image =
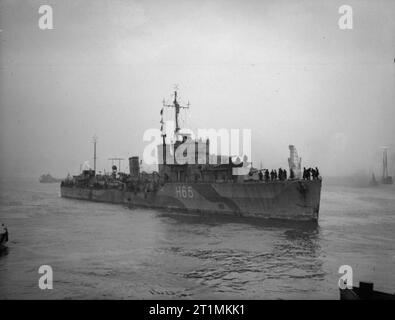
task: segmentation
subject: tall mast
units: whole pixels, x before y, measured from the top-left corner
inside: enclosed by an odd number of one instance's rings
[[[97,160],[96,153],[96,146],[98,138],[97,139],[96,133],[93,137],[94,151],[94,170],[96,173],[96,158]]]
[[[178,103],[177,98],[177,88],[176,86],[174,93],[174,99],[172,104],[167,104],[163,103],[163,106],[166,107],[174,108],[175,112],[175,131],[174,131],[176,138],[180,129],[179,124],[179,120],[178,116],[179,116],[180,109],[188,109],[190,105],[188,101],[188,103],[187,106],[182,106]]]
[[[160,122],[161,124],[161,128],[162,144],[163,149],[162,151],[163,155],[162,153],[163,164],[166,164],[166,134],[164,130],[163,111],[165,110],[162,108],[160,112],[161,118]],[[165,101],[163,99],[163,105],[165,105]]]
[[[387,148],[385,147],[383,147],[383,180],[387,178],[388,177],[388,173],[387,158]]]
[[[180,107],[177,101],[177,92],[175,89],[174,94],[174,99],[173,104],[175,111],[175,124],[176,122],[175,134],[177,134],[180,129],[179,127],[178,118],[179,113],[180,109]]]

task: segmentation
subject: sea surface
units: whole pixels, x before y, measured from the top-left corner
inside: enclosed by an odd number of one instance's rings
[[[59,184],[40,184],[37,179],[0,180],[0,221],[7,225],[11,239],[0,255],[0,299],[247,299],[338,299],[339,266],[346,265],[352,266],[354,285],[361,281],[372,281],[376,290],[395,293],[395,186],[382,186],[375,188],[354,188],[323,184],[319,224],[295,223],[224,217],[197,216],[145,209],[129,209],[122,206],[65,199],[60,197]],[[37,284],[42,275],[37,272],[41,265],[50,265],[53,271],[53,290],[41,290]]]

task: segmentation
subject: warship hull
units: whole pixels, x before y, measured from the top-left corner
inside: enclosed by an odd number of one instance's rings
[[[176,211],[210,214],[223,214],[240,216],[307,221],[318,221],[322,180],[287,180],[287,181],[235,183],[231,182],[211,183],[206,182],[196,183],[166,183],[156,191],[132,191],[113,189],[101,189],[73,186],[61,186],[61,196],[67,198],[126,205],[130,207],[143,207],[165,209]]]

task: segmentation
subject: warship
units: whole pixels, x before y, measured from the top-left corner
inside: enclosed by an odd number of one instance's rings
[[[41,183],[57,183],[62,181],[62,179],[55,178],[51,175],[48,173],[49,174],[44,174],[40,176],[39,181]]]
[[[129,173],[119,172],[117,167],[113,164],[111,173],[103,174],[96,172],[96,140],[94,140],[94,169],[87,168],[78,175],[68,177],[61,182],[61,197],[68,198],[127,205],[129,207],[141,207],[162,209],[178,212],[212,215],[232,215],[242,217],[250,217],[310,221],[318,221],[322,180],[320,175],[311,179],[301,175],[301,159],[293,145],[289,145],[290,155],[288,159],[290,177],[269,177],[268,170],[259,170],[247,165],[248,161],[244,155],[243,159],[210,154],[210,139],[192,139],[190,135],[182,132],[179,126],[179,111],[185,107],[178,102],[176,89],[170,104],[165,104],[161,110],[161,135],[163,140],[157,146],[158,163],[157,170],[149,174],[141,169],[142,162],[137,155],[129,158]],[[163,111],[165,107],[173,108],[175,121],[174,140],[166,141],[166,134],[163,129]],[[186,155],[187,161],[180,161],[178,149],[185,150],[181,153],[184,157],[188,146],[194,146],[194,151]],[[228,161],[209,161],[214,157],[220,160],[228,157]]]

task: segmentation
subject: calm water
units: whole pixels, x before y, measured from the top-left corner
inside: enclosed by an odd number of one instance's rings
[[[373,281],[376,289],[395,293],[395,188],[391,186],[376,188],[355,188],[323,185],[319,225],[242,220],[235,218],[207,218],[142,209],[131,210],[121,206],[64,199],[59,198],[59,184],[41,184],[34,180],[4,181],[0,182],[0,220],[8,226],[10,237],[8,248],[0,255],[0,299],[154,299],[190,298],[293,299],[338,299],[338,267],[346,263],[353,268],[354,281]],[[52,266],[54,274],[54,289],[42,291],[38,286],[38,268],[45,264]]]

